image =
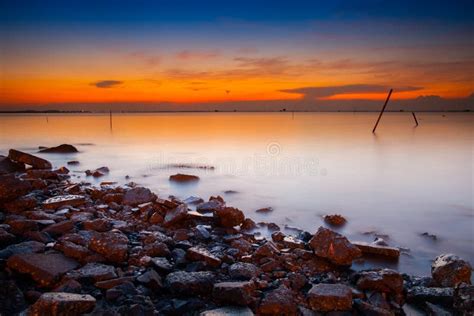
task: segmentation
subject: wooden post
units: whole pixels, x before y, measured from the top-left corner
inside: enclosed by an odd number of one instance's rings
[[[415,121],[417,127],[419,125],[415,114],[416,113],[412,112],[412,115]]]
[[[380,113],[375,125],[373,129],[372,133],[375,133],[375,131],[377,127],[387,105],[393,91],[391,88],[388,94],[387,98]]]
[[[112,112],[110,108],[109,116],[110,126],[110,130],[112,130]]]

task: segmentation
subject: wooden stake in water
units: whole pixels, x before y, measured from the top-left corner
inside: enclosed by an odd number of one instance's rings
[[[419,125],[415,114],[416,113],[412,112],[412,115],[415,121],[417,127]]]
[[[112,112],[110,108],[109,116],[110,126],[110,130],[112,130]]]
[[[393,91],[391,88],[388,94],[387,98],[380,113],[375,125],[373,129],[372,133],[375,133],[375,131],[384,112],[390,98]]]

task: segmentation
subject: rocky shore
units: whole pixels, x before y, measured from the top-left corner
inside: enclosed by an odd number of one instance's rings
[[[471,284],[471,265],[453,254],[442,254],[433,260],[431,277],[409,276],[390,269],[352,270],[351,265],[354,260],[367,255],[398,257],[400,252],[397,248],[389,247],[379,241],[370,244],[352,241],[328,228],[315,226],[314,232],[302,232],[294,236],[285,235],[276,224],[254,222],[240,210],[227,205],[220,196],[212,197],[206,202],[199,198],[189,198],[183,201],[173,197],[159,197],[148,189],[131,183],[121,186],[105,182],[96,186],[83,182],[77,183],[71,180],[67,167],[54,168],[49,161],[17,150],[10,150],[8,157],[0,156],[0,315],[206,315],[403,315],[416,313],[432,315],[473,315],[474,288]],[[347,222],[343,217],[332,215],[324,219],[330,224],[339,225]],[[262,238],[254,230],[263,226],[273,232],[270,239]],[[62,145],[42,152],[72,152],[74,148]],[[195,181],[199,179],[180,174],[170,178],[171,181]],[[90,176],[99,176],[109,169],[89,171]],[[196,205],[196,210],[189,209],[190,204]]]

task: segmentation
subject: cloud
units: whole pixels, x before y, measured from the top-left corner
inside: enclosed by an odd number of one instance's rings
[[[303,99],[308,99],[312,100],[344,94],[371,93],[377,93],[386,92],[391,88],[383,85],[367,84],[354,84],[352,85],[331,86],[315,87],[304,87],[300,88],[279,90],[281,92],[299,94],[301,94]],[[393,89],[398,92],[415,91],[423,89],[422,87],[403,86],[401,87],[394,87]]]
[[[135,51],[131,53],[128,56],[141,62],[147,66],[153,66],[158,65],[161,61],[161,56],[143,51]]]
[[[103,81],[98,81],[90,84],[98,88],[110,88],[114,87],[123,83],[123,81],[111,80],[101,80]]]
[[[199,59],[197,60],[210,59],[217,57],[219,54],[218,50],[203,51],[187,50],[184,50],[177,52],[175,56],[177,59],[184,60],[194,60]]]

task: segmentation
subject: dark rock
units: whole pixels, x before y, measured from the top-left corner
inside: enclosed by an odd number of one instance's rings
[[[234,279],[241,280],[249,280],[253,278],[256,278],[262,271],[255,265],[251,263],[239,262],[238,262],[231,265],[228,270],[230,277]]]
[[[6,231],[5,229],[1,228],[0,229],[0,247],[5,247],[11,244],[15,241],[16,237],[12,234]]]
[[[306,285],[308,281],[305,275],[300,273],[299,273],[292,272],[288,274],[287,277],[290,282],[291,288],[295,290],[300,290]]]
[[[219,267],[221,264],[221,260],[212,254],[206,249],[202,247],[196,246],[197,247],[192,247],[187,250],[187,259],[191,260],[192,261],[202,261],[206,263],[208,265],[215,268]]]
[[[199,181],[199,177],[194,175],[183,174],[177,173],[179,174],[171,175],[169,178],[170,181],[175,182],[184,183],[195,182]]]
[[[361,251],[347,240],[347,238],[337,233],[323,227],[320,227],[313,237],[309,242],[310,245],[316,255],[327,259],[333,263],[339,265],[351,265],[353,260],[361,256]]]
[[[274,243],[270,241],[267,241],[266,243],[259,247],[258,247],[254,253],[255,256],[262,257],[272,257],[280,253],[280,251]]]
[[[40,153],[74,153],[78,152],[77,148],[72,145],[68,144],[62,144],[58,146],[46,148],[39,150]]]
[[[10,213],[17,214],[19,214],[25,211],[30,210],[35,208],[37,204],[37,201],[35,197],[30,195],[26,195],[18,198],[12,201],[7,202],[3,205],[6,211]]]
[[[0,175],[0,202],[4,202],[13,200],[19,197],[28,193],[32,188],[29,182],[21,180],[17,178],[13,175]]]
[[[94,170],[86,170],[85,172],[87,176],[92,176],[96,178],[101,177],[108,173],[110,171],[108,167],[104,166],[105,167],[101,167]]]
[[[5,174],[17,172],[26,170],[25,169],[25,167],[23,163],[13,162],[10,158],[0,155],[0,175]]]
[[[52,164],[48,161],[42,158],[26,153],[14,149],[10,149],[8,157],[12,160],[16,162],[20,162],[31,166],[36,169],[50,169],[52,168]]]
[[[453,307],[460,313],[468,314],[474,310],[474,286],[465,284],[461,284],[455,288],[454,293],[454,298]]]
[[[187,206],[186,204],[182,204],[172,210],[170,210],[166,213],[163,224],[166,227],[177,225],[183,222],[187,217]]]
[[[86,230],[90,230],[100,232],[105,232],[110,231],[113,227],[113,225],[110,220],[102,218],[98,219],[97,219],[89,221],[84,221],[82,224],[84,229]]]
[[[149,270],[137,277],[137,281],[154,290],[157,290],[162,288],[163,286],[162,281],[160,276],[156,271],[152,270]]]
[[[454,315],[452,313],[445,310],[441,307],[437,305],[433,304],[429,302],[426,302],[425,305],[425,309],[424,309],[428,315],[433,316],[450,316]]]
[[[79,165],[80,163],[80,162],[76,160],[71,160],[73,161],[69,161],[68,160],[67,165]]]
[[[333,214],[335,215],[325,215],[324,217],[324,221],[328,224],[332,226],[340,226],[344,225],[347,221],[346,220],[343,216],[338,214]]]
[[[324,312],[335,311],[341,311],[350,310],[352,307],[352,292],[351,288],[345,285],[341,284],[315,284],[310,290],[307,295],[309,304],[313,310],[318,311]]]
[[[43,207],[47,209],[56,209],[62,206],[68,205],[69,206],[74,206],[72,207],[83,205],[85,202],[85,197],[81,195],[59,195],[61,196],[56,196],[48,199],[43,202]]]
[[[210,310],[203,311],[198,315],[202,316],[252,316],[255,314],[247,307],[225,306],[227,307],[222,307]]]
[[[135,277],[131,276],[127,276],[129,277],[123,277],[117,278],[101,281],[99,281],[94,284],[95,287],[102,289],[110,289],[125,283],[129,282],[133,282],[135,279]]]
[[[172,293],[178,294],[189,295],[206,295],[211,293],[213,286],[215,277],[214,273],[206,271],[196,272],[192,272],[179,271],[168,274],[166,278],[166,283]]]
[[[266,208],[261,208],[256,210],[255,212],[258,213],[269,213],[273,211],[273,208],[271,207],[264,207]]]
[[[156,200],[156,195],[152,193],[149,189],[142,187],[136,187],[131,189],[126,192],[123,198],[123,203],[126,205],[136,206],[140,204],[151,202]]]
[[[244,221],[245,217],[242,211],[236,208],[229,207],[225,207],[223,208],[217,209],[214,213],[217,218],[220,225],[220,226],[225,227],[232,227],[240,225],[243,221]]]
[[[82,288],[82,284],[75,280],[63,280],[59,285],[52,290],[52,292],[59,292],[76,293],[80,293]]]
[[[48,254],[38,253],[30,254],[18,254],[10,257],[7,262],[9,268],[20,273],[27,274],[42,287],[47,287],[51,286],[58,281],[60,277],[71,270],[75,269],[79,265],[75,260],[68,258],[61,254],[52,253]]]
[[[243,222],[241,226],[242,231],[243,230],[247,230],[247,231],[255,229],[257,226],[255,222],[251,219],[250,218],[246,218]]]
[[[396,271],[389,269],[378,269],[380,270],[364,271],[359,273],[359,278],[357,284],[358,289],[363,290],[363,291],[368,290],[382,292],[387,293],[398,294],[402,293],[403,289],[403,279],[401,275]]]
[[[76,270],[71,271],[66,274],[67,278],[78,280],[82,282],[86,281],[92,283],[112,279],[118,277],[113,266],[103,264],[99,263],[89,263],[84,266]]]
[[[197,211],[201,213],[207,213],[214,212],[221,208],[225,207],[225,203],[223,199],[219,197],[215,198],[211,197],[208,202],[205,202],[197,205],[196,210]]]
[[[297,304],[295,298],[295,293],[283,285],[272,291],[266,294],[257,310],[257,314],[262,315],[296,315],[297,311]]]
[[[352,244],[359,248],[362,252],[364,254],[377,255],[384,256],[392,258],[399,258],[400,254],[400,250],[398,248],[379,245],[375,244],[375,242],[371,244],[364,242],[357,241],[353,241]]]
[[[33,220],[25,219],[17,219],[15,220],[11,220],[7,222],[10,227],[10,230],[13,234],[20,235],[30,231],[37,231],[39,228],[37,221]]]
[[[1,250],[0,251],[0,259],[7,259],[13,255],[19,254],[32,253],[36,253],[43,252],[45,247],[43,243],[35,241],[27,241],[20,243],[12,245],[11,245]]]
[[[451,306],[453,302],[454,288],[442,288],[428,287],[416,286],[411,288],[407,292],[407,302],[411,303],[415,303],[422,304],[425,302],[430,302],[436,304],[441,304],[445,306]]]
[[[115,263],[120,263],[124,262],[127,258],[128,254],[128,239],[126,235],[117,231],[109,231],[111,232],[99,233],[95,234],[91,239],[89,247],[92,250],[102,255],[109,261]]]
[[[433,263],[431,269],[432,276],[437,284],[443,287],[454,287],[462,282],[470,284],[471,272],[471,268],[470,264],[466,261],[455,255],[451,254],[444,254],[437,257]]]
[[[183,202],[189,205],[193,205],[202,203],[205,201],[202,198],[198,197],[191,196],[187,198],[183,201]]]
[[[355,299],[354,302],[355,307],[357,311],[359,311],[362,315],[373,316],[392,316],[395,314],[388,310],[375,306],[372,305],[359,299]]]
[[[173,269],[173,265],[171,264],[167,258],[161,257],[154,257],[156,258],[151,258],[151,261],[156,270],[160,271],[161,272],[165,272],[165,273],[169,272]]]
[[[57,292],[43,293],[38,301],[30,308],[29,315],[49,315],[53,316],[66,315],[70,316],[81,315],[91,311],[94,309],[96,302],[95,298],[86,294],[78,294]]]
[[[433,234],[427,233],[429,232],[425,232],[419,235],[425,237],[426,237],[434,241],[438,240],[437,239],[437,236]]]
[[[255,288],[251,282],[221,282],[214,284],[213,293],[213,298],[219,303],[224,304],[239,305],[246,306],[255,301],[254,297]]]
[[[15,283],[14,281],[6,280],[0,280],[0,310],[3,315],[16,315],[22,311],[26,308],[26,304],[24,296],[22,292]]]
[[[41,231],[47,233],[52,236],[57,236],[62,235],[68,232],[69,232],[75,228],[74,224],[72,221],[66,220],[68,221],[64,221],[50,225]]]

